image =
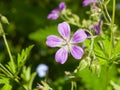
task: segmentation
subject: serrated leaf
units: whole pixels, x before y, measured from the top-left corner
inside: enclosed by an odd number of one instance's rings
[[[29,89],[31,90],[32,88],[33,81],[36,75],[37,75],[35,71],[33,74],[32,72],[32,74],[29,81]]]
[[[9,61],[8,64],[4,65],[9,69],[10,72],[14,74],[16,71],[16,67],[15,62],[13,62]]]
[[[17,72],[18,74],[20,70],[21,70],[25,63],[28,56],[29,56],[30,52],[34,45],[32,45],[28,47],[27,48],[22,50],[21,54],[18,54],[17,61],[18,69],[17,67]]]
[[[30,67],[26,68],[24,65],[21,76],[27,83],[31,77],[30,76],[31,72],[31,68]]]
[[[31,72],[31,67],[25,67],[24,65],[21,76],[24,81],[24,85],[28,90],[32,90],[32,87],[33,81],[36,75],[36,72],[32,73]]]

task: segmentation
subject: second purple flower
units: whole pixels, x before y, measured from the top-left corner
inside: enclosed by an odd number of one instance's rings
[[[60,35],[60,38],[59,36],[51,35],[47,37],[47,39],[46,44],[50,47],[60,47],[60,49],[56,52],[55,57],[56,62],[60,62],[58,63],[64,64],[66,61],[68,57],[68,53],[70,52],[72,56],[76,59],[81,59],[84,53],[84,50],[82,48],[77,45],[79,43],[84,41],[87,37],[86,32],[85,34],[84,30],[77,30],[72,36],[71,38],[70,35],[70,27],[68,23],[67,22],[62,22],[64,23],[60,23],[58,26],[58,31]]]
[[[60,14],[66,7],[66,6],[65,2],[60,2],[58,8],[52,10],[50,14],[48,14],[47,19],[50,19],[55,20],[59,18]]]

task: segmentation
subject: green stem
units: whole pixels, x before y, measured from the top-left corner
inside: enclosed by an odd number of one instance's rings
[[[113,39],[114,39],[113,36],[114,25],[115,17],[115,10],[116,4],[116,0],[113,0],[113,7],[112,14],[111,27],[111,34],[110,43],[111,47],[110,45],[111,50],[109,54],[109,59],[111,57],[113,45],[114,44]]]
[[[114,27],[115,15],[115,10],[116,4],[116,0],[113,0],[113,7],[112,16],[111,27],[113,28]]]
[[[15,65],[14,67],[14,62],[10,49],[7,41],[6,36],[4,32],[4,30],[1,23],[0,24],[0,33],[2,36],[6,47],[9,55],[10,61],[11,59],[12,66],[14,69]]]
[[[0,69],[3,73],[9,77],[11,77],[12,79],[13,76],[11,72],[9,72],[0,62]]]
[[[109,78],[108,76],[110,75],[108,75],[109,71],[108,65],[106,68],[106,72],[105,76],[106,74],[105,78],[106,76],[105,81],[105,89],[103,90],[107,90],[108,85],[109,81],[108,82]]]
[[[72,80],[71,83],[71,90],[74,90],[74,85]]]
[[[103,5],[105,10],[105,12],[109,20],[110,22],[111,20],[111,18],[106,7],[106,5]]]
[[[99,0],[100,6],[102,10],[102,14],[103,14],[103,16],[107,23],[109,23],[110,21],[109,21],[111,19],[108,12],[108,10],[107,10],[105,5],[103,5],[103,3]],[[107,16],[109,17],[109,20],[108,19]],[[106,16],[107,13],[107,16]],[[104,11],[106,11],[104,12]],[[106,13],[105,13],[106,12]]]
[[[116,0],[113,0],[113,7],[112,14],[111,27],[110,26],[111,31],[110,44],[110,48],[109,59],[108,60],[112,59],[111,58],[112,51],[114,42],[113,41],[113,31],[114,27],[115,15],[115,10],[116,4]],[[109,66],[107,66],[106,69],[106,79],[105,90],[107,90],[107,88],[109,81],[108,82],[109,78],[109,74],[108,76],[109,70]]]
[[[8,45],[7,40],[5,34],[3,34],[4,43],[5,43],[9,56],[11,61],[14,62],[13,59],[10,49]]]
[[[93,55],[93,59],[97,58],[96,57],[93,49],[94,45],[94,38],[95,38],[92,34],[91,39],[91,41],[90,52],[89,51],[88,57],[90,57],[91,53]]]
[[[71,90],[76,90],[77,86],[76,87],[76,82],[75,81],[71,81]]]

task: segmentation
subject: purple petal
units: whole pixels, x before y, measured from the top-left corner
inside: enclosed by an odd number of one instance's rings
[[[48,13],[47,19],[51,19],[54,20],[58,19],[60,11],[58,9],[54,9],[54,11],[53,9],[49,15]]]
[[[61,11],[66,8],[66,6],[65,2],[61,2],[59,5],[59,10]]]
[[[72,39],[71,39],[73,43],[79,43],[84,41],[87,37],[87,36],[84,30],[79,30],[77,31],[73,34]]]
[[[84,0],[83,2],[83,6],[87,6],[91,4],[92,3],[96,3],[98,1],[96,0]]]
[[[58,47],[62,45],[63,41],[62,39],[54,35],[51,35],[47,37],[47,39],[46,44],[50,47]]]
[[[81,59],[84,53],[83,49],[81,47],[74,45],[75,46],[71,46],[70,51],[72,55],[75,59]]]
[[[66,61],[68,57],[68,52],[67,48],[63,47],[64,48],[61,48],[57,51],[55,56],[56,62],[58,62],[62,64],[64,64]]]
[[[100,33],[102,21],[100,20],[98,24],[99,25],[94,25],[94,33],[95,35],[99,35]]]
[[[68,23],[67,22],[63,22],[63,23],[58,24],[58,31],[63,38],[65,39],[69,39],[70,35],[70,27]]]

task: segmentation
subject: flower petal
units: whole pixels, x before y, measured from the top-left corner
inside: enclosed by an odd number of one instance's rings
[[[81,47],[74,45],[75,46],[71,46],[70,51],[72,55],[75,59],[81,59],[84,53],[83,49]]]
[[[65,2],[61,2],[59,5],[59,10],[61,11],[66,8],[66,6]]]
[[[83,6],[87,6],[91,4],[92,3],[96,3],[98,1],[96,0],[84,0],[83,2]]]
[[[84,30],[79,30],[77,31],[73,34],[72,39],[71,39],[73,43],[79,43],[84,41],[87,37],[87,36]]]
[[[68,23],[67,22],[63,22],[63,23],[58,24],[58,31],[63,38],[65,39],[69,39],[70,35],[70,27]]]
[[[63,41],[62,39],[54,35],[51,35],[47,37],[47,41],[46,42],[47,46],[52,47],[58,47],[62,45]]]
[[[53,9],[49,15],[48,13],[47,19],[51,19],[54,20],[58,19],[59,15],[59,13],[60,13],[58,9]]]
[[[99,35],[100,33],[102,21],[100,20],[98,24],[96,25],[94,25],[94,33],[95,35]]]
[[[63,47],[64,48],[61,48],[57,51],[55,56],[56,62],[58,62],[62,64],[64,64],[66,61],[68,57],[68,52],[67,48]]]

